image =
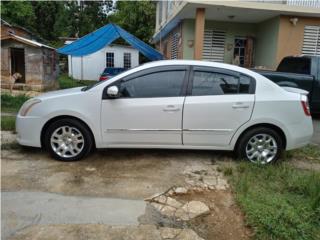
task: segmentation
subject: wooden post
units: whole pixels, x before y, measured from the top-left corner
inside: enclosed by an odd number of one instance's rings
[[[81,56],[81,80],[83,80],[83,56]]]
[[[70,74],[73,79],[73,66],[72,59],[72,55],[70,55],[70,62],[71,74]]]
[[[194,40],[195,38],[194,51],[194,59],[196,60],[200,60],[202,59],[203,45],[204,36],[205,18],[205,9],[203,8],[197,8],[196,10],[195,29],[195,35]]]

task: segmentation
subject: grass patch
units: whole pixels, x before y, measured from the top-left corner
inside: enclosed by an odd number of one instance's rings
[[[14,116],[1,116],[1,130],[8,131],[15,131],[15,120],[16,120]]]
[[[60,89],[64,89],[76,87],[85,86],[91,85],[97,82],[98,81],[84,80],[76,80],[70,77],[66,74],[61,74],[58,79],[60,87]]]
[[[18,112],[23,103],[29,99],[29,97],[25,95],[20,95],[14,96],[7,94],[1,94],[1,111],[4,112],[11,112],[13,113]]]
[[[319,146],[308,144],[310,145],[304,146],[306,147],[301,148],[286,152],[285,158],[305,159],[312,160],[316,160],[320,161],[320,148]]]
[[[22,149],[22,146],[15,142],[11,143],[5,143],[1,144],[1,150],[13,150]]]
[[[256,234],[255,239],[320,239],[320,172],[305,171],[294,168],[285,163],[281,163],[268,166],[260,166],[245,162],[241,162],[234,170],[231,175],[228,170],[226,171],[235,192],[237,200],[246,215],[247,223],[254,228]]]

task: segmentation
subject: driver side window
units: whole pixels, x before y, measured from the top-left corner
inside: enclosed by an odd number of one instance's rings
[[[175,97],[180,96],[185,75],[186,70],[174,70],[170,71],[164,71],[151,73],[144,75],[136,77],[132,79],[126,81],[122,81],[119,86],[120,92],[120,97],[129,98],[141,98],[164,97]]]

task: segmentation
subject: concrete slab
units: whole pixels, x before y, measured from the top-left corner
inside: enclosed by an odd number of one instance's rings
[[[35,224],[44,224],[48,225],[61,224],[98,224],[121,225],[138,225],[138,217],[144,213],[146,204],[143,200],[134,200],[110,198],[81,197],[79,196],[64,196],[59,194],[39,192],[2,192],[2,211],[1,216],[3,221],[2,226],[2,234],[4,238],[14,235],[18,231]]]

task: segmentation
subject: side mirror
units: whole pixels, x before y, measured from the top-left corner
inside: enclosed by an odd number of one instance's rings
[[[110,98],[115,98],[119,97],[119,90],[117,86],[111,86],[107,88],[107,96]]]

